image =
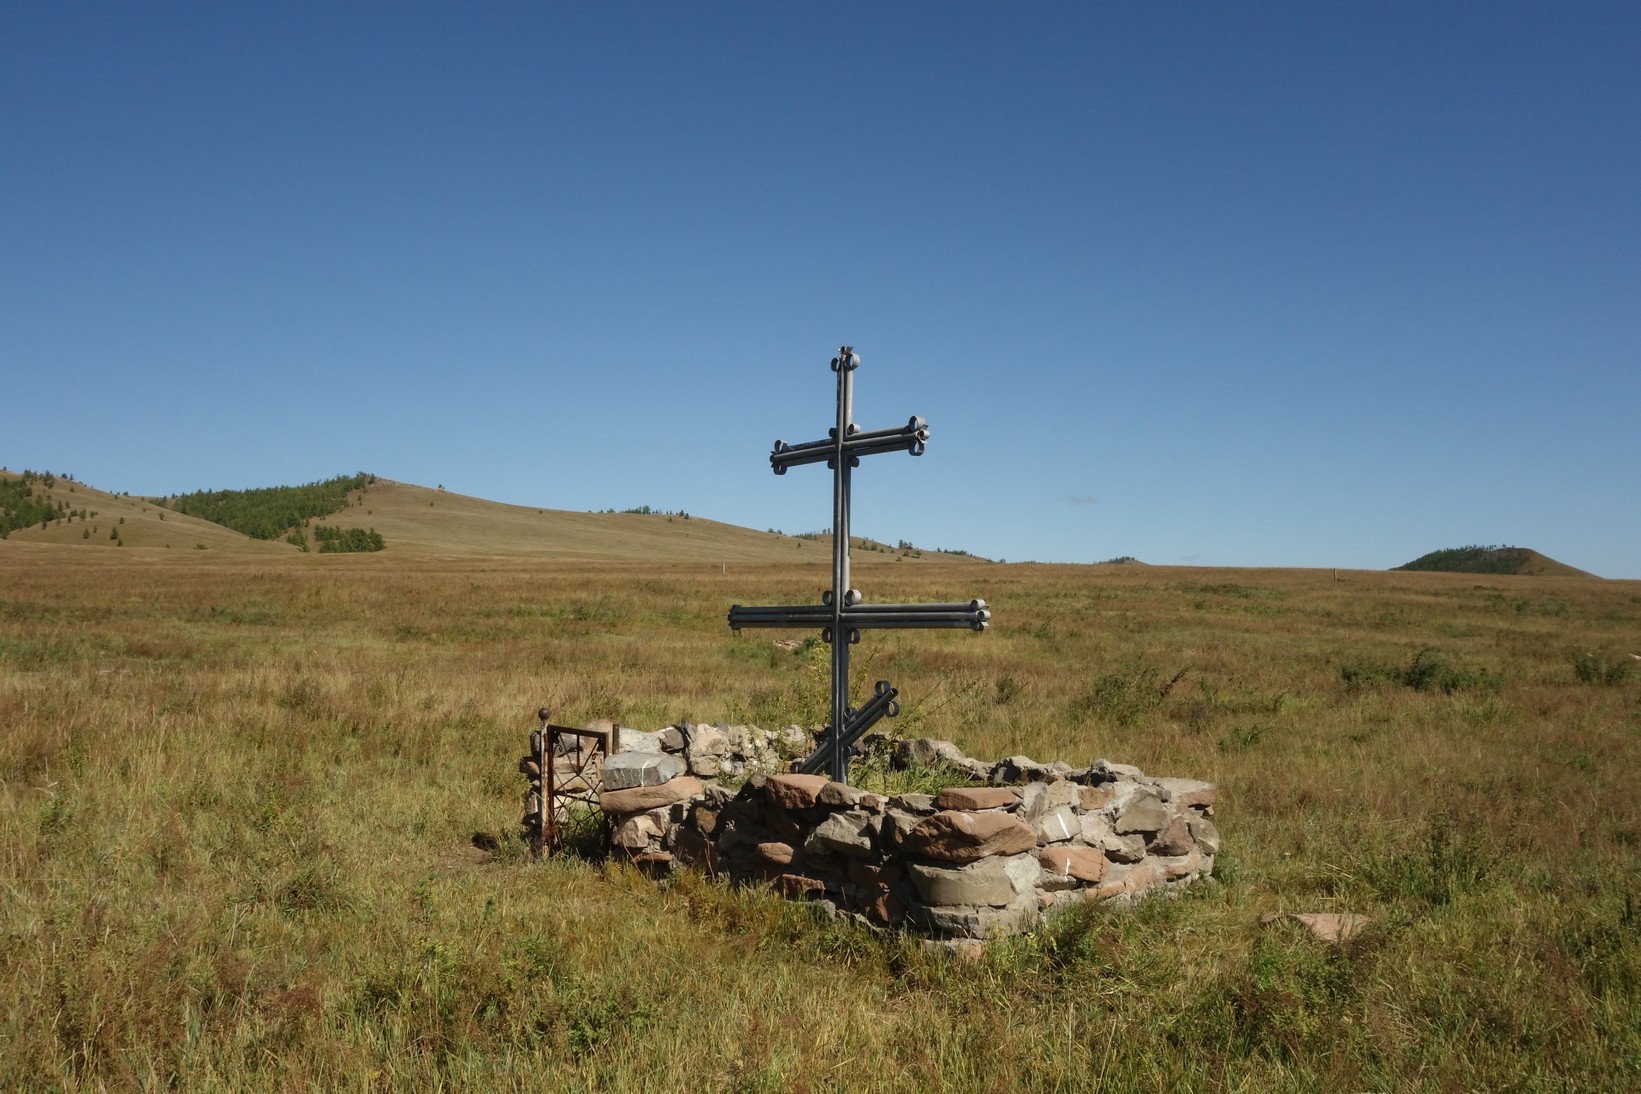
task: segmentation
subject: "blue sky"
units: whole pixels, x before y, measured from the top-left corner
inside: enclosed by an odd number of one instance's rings
[[[871,456],[856,475],[855,532],[1017,560],[1381,568],[1467,542],[1523,544],[1607,577],[1641,578],[1641,63],[1641,8],[1633,4],[312,4],[60,4],[0,6],[0,464],[68,472],[100,488],[144,494],[309,481],[358,470],[522,504],[582,510],[646,505],[796,533],[830,522],[830,485],[823,467],[770,474],[769,444],[822,437],[832,418],[831,354],[846,341],[860,353],[855,420],[872,429],[924,415],[933,434],[926,456]]]

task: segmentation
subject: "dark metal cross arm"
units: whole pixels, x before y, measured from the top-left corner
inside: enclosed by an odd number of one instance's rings
[[[729,625],[737,631],[745,627],[760,628],[811,628],[829,624],[833,621],[833,611],[829,606],[818,605],[766,607],[747,607],[734,604],[728,614]]]
[[[885,679],[876,683],[874,696],[860,709],[850,708],[844,721],[843,731],[835,735],[829,734],[818,750],[798,765],[798,771],[807,774],[816,774],[828,771],[832,767],[839,748],[848,751],[874,725],[884,717],[894,718],[899,714],[898,691]]]
[[[887,452],[906,451],[915,456],[923,455],[930,435],[926,421],[920,417],[912,416],[905,427],[850,433],[843,442],[842,451],[853,460],[863,456]],[[839,448],[834,427],[827,439],[790,445],[782,440],[775,441],[770,458],[774,472],[779,475],[791,467],[815,463],[834,464]]]
[[[989,625],[990,612],[984,601],[978,599],[965,603],[869,605],[853,604],[837,612],[830,604],[783,606],[733,606],[728,613],[729,626],[737,630],[745,627],[762,628],[809,628],[832,625],[840,616],[843,623],[853,629],[925,628],[964,628],[982,632]]]

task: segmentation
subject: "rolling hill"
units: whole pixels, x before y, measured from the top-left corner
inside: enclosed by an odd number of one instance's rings
[[[1509,546],[1472,546],[1434,551],[1393,569],[1401,571],[1419,571],[1550,576],[1596,576],[1550,558],[1532,549]]]
[[[798,537],[745,528],[699,517],[653,513],[584,513],[508,504],[376,477],[364,488],[347,491],[345,508],[304,525],[310,542],[316,526],[372,529],[383,535],[387,556],[448,557],[502,556],[624,561],[782,562],[812,556],[817,563],[829,557],[830,537]],[[38,477],[29,484],[35,501],[45,501],[60,516],[10,532],[9,543],[218,551],[250,556],[297,556],[301,549],[281,539],[257,539],[167,506],[167,499],[119,496],[59,477]],[[894,549],[871,541],[856,540],[866,557],[901,558],[910,563],[951,561],[963,557],[932,551]],[[19,474],[0,470],[0,481],[19,482]]]
[[[136,547],[187,550],[201,549],[277,555],[295,549],[282,544],[259,541],[208,521],[163,509],[151,499],[113,494],[66,478],[43,475],[28,483],[34,501],[47,503],[58,514],[48,522],[12,530],[7,537],[8,543],[72,545],[100,548]],[[0,469],[0,483],[20,483],[24,476]]]
[[[317,555],[317,528],[374,530],[383,537],[387,557],[501,557],[648,562],[823,562],[830,555],[830,536],[792,536],[731,525],[696,516],[659,513],[586,513],[508,504],[373,476],[357,476],[362,488],[348,489],[341,510],[303,523],[304,536]],[[260,539],[181,511],[178,498],[150,498],[116,494],[58,476],[18,474],[0,468],[0,511],[27,512],[35,522],[12,528],[3,537],[8,544],[207,551],[250,557],[300,557],[302,549],[282,538]],[[1595,576],[1524,547],[1469,546],[1431,552],[1393,570],[1549,576]],[[857,538],[856,559],[861,562],[900,560],[917,563],[988,560],[966,555],[891,546]],[[1108,560],[1106,566],[1146,566],[1128,555]]]

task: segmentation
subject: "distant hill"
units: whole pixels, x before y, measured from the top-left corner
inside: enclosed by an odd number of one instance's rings
[[[1545,556],[1531,549],[1511,546],[1471,546],[1434,551],[1393,569],[1403,571],[1427,571],[1484,574],[1541,575],[1554,576],[1596,576]]]
[[[353,494],[363,490],[374,481],[374,476],[361,472],[351,476],[342,476],[297,487],[284,486],[245,490],[198,491],[170,498],[166,503],[173,510],[213,522],[257,539],[270,540],[284,537],[294,529],[306,526],[312,519],[328,516],[344,509]]]
[[[830,556],[830,536],[754,530],[690,515],[658,512],[586,513],[505,504],[367,475],[330,480],[301,487],[243,491],[213,491],[158,499],[115,495],[63,477],[0,471],[0,518],[14,510],[18,517],[6,538],[12,543],[56,544],[103,548],[131,547],[214,551],[254,556],[301,555],[301,547],[254,519],[293,500],[307,503],[311,494],[323,498],[283,519],[297,521],[316,557],[321,551],[320,528],[359,528],[382,537],[383,556],[509,556],[620,561],[751,562],[826,561]],[[950,553],[857,540],[857,562],[878,561],[923,564],[978,560]],[[248,535],[195,513],[231,520],[258,535]],[[347,487],[336,497],[330,496],[338,484]]]
[[[153,548],[183,550],[214,550],[266,556],[295,551],[293,547],[256,540],[212,522],[186,514],[168,511],[151,499],[112,494],[68,478],[47,473],[16,473],[0,469],[0,508],[12,512],[24,506],[35,519],[26,526],[5,528],[0,536],[13,544],[73,545],[90,548]],[[52,515],[41,521],[42,507]]]

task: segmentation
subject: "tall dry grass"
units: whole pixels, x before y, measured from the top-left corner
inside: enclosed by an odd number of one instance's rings
[[[1641,1082],[1641,943],[1636,942],[1641,706],[1641,587],[1633,583],[1450,575],[964,565],[936,569],[861,558],[856,582],[876,601],[987,597],[997,614],[990,634],[870,633],[854,655],[861,682],[887,676],[904,692],[897,732],[950,737],[972,755],[1116,760],[1221,784],[1219,880],[1176,902],[1081,916],[997,945],[974,965],[814,919],[804,908],[687,876],[663,889],[625,870],[572,860],[531,863],[515,833],[522,783],[512,768],[539,704],[570,724],[604,716],[649,729],[678,718],[779,723],[820,717],[816,650],[777,650],[767,632],[727,633],[728,604],[809,601],[828,580],[827,568],[362,559],[228,560],[150,551],[0,554],[0,1086],[9,1089],[977,1089],[1617,1089]],[[1258,918],[1277,910],[1364,912],[1375,921],[1362,937],[1334,948]]]

